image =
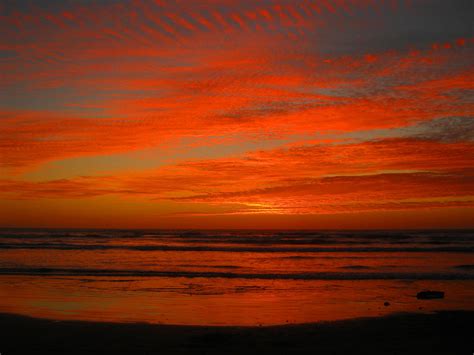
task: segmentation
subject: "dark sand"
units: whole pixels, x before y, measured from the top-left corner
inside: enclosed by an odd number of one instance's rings
[[[80,354],[101,353],[124,354],[252,354],[291,354],[295,353],[322,354],[460,354],[470,355],[474,352],[473,329],[474,312],[453,311],[433,314],[401,314],[378,318],[369,318],[323,323],[266,327],[205,327],[135,324],[100,323],[73,321],[54,321],[0,313],[0,351],[1,355],[20,354]]]

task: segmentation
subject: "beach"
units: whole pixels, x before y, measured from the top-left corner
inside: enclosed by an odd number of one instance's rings
[[[286,354],[413,354],[474,355],[474,61],[473,0],[0,0],[0,307],[0,355],[23,354]]]
[[[474,233],[470,231],[258,231],[119,230],[23,229],[11,230],[0,230],[0,312],[50,319],[121,323],[146,323],[203,326],[267,326],[310,323],[368,317],[378,317],[394,313],[426,313],[442,310],[473,310],[474,276],[472,257],[474,245]],[[417,293],[426,290],[445,291],[445,298],[428,301],[417,299]]]
[[[293,354],[471,354],[473,349],[472,337],[474,282],[472,259],[474,236],[472,231],[180,231],[140,230],[31,230],[3,230],[0,234],[0,301],[1,354],[29,354],[36,353],[79,354],[102,353],[125,354]],[[432,299],[418,297],[419,293],[430,290],[441,296]]]
[[[89,354],[93,353],[136,354],[291,354],[440,354],[452,355],[471,354],[474,347],[472,332],[472,323],[474,319],[474,312],[462,311],[450,311],[430,314],[396,314],[388,316],[306,324],[262,327],[223,327],[156,325],[143,323],[121,323],[48,320],[8,314],[0,314],[0,327],[2,331],[1,354]]]

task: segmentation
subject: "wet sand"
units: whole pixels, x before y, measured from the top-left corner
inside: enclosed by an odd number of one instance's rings
[[[261,327],[216,327],[159,325],[139,323],[111,323],[47,320],[9,314],[0,314],[0,327],[1,331],[0,352],[4,354],[33,354],[37,353],[74,354],[106,353],[121,354],[251,354],[257,353],[262,354],[394,354],[472,354],[474,347],[474,339],[472,329],[474,318],[474,311],[447,311],[430,314],[398,314],[376,318],[368,318],[310,324]]]

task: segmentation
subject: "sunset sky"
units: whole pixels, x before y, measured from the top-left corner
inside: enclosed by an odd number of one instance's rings
[[[83,0],[2,0],[0,8],[0,227],[230,228],[417,228],[474,227],[474,40],[472,0],[162,0],[87,1]]]

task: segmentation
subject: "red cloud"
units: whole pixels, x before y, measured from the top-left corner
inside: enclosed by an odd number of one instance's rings
[[[7,14],[2,6],[0,32],[7,34],[0,39],[0,140],[1,196],[6,199],[84,199],[109,195],[197,207],[191,212],[210,215],[219,205],[226,214],[256,214],[260,213],[301,214],[414,209],[471,206],[473,193],[473,144],[468,134],[435,135],[415,135],[416,127],[430,127],[427,122],[447,122],[438,119],[470,120],[474,113],[470,92],[473,88],[472,39],[462,33],[403,45],[393,40],[393,50],[367,35],[378,44],[372,45],[349,33],[375,26],[374,12],[396,15],[409,10],[409,2],[345,1],[292,1],[268,2],[240,1],[134,1],[126,2],[96,2],[84,7],[76,4],[50,6],[48,11],[32,3]],[[273,149],[215,159],[189,160],[156,169],[119,173],[108,177],[93,177],[86,167],[79,177],[71,173],[67,179],[31,182],[20,175],[51,161],[137,152],[168,144],[171,150],[190,136],[213,157],[231,137],[240,137],[242,147],[250,146],[251,137],[277,137],[292,144]],[[405,138],[384,139],[381,130],[393,128],[423,139]],[[349,139],[351,133],[360,140]]]

